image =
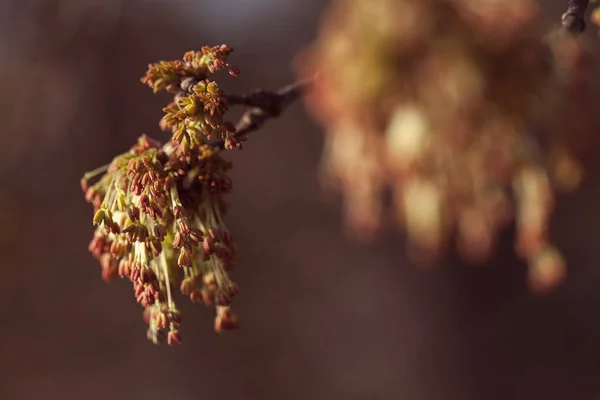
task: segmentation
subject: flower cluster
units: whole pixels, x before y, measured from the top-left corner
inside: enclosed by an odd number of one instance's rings
[[[528,262],[529,285],[533,291],[548,291],[565,276],[565,264],[559,252],[548,242],[548,225],[557,189],[574,189],[583,175],[569,141],[588,128],[582,123],[582,100],[590,65],[588,54],[573,36],[562,34],[547,36],[541,31],[536,0],[480,1],[476,0],[337,0],[325,16],[319,38],[300,61],[300,76],[318,76],[305,102],[327,130],[323,163],[326,175],[344,193],[347,218],[358,234],[369,235],[380,225],[385,191],[392,191],[394,213],[408,234],[411,253],[417,260],[431,262],[452,242],[467,260],[484,261],[492,254],[496,236],[508,223],[517,222],[517,252]]]
[[[164,144],[143,135],[129,151],[114,158],[109,165],[86,174],[81,182],[87,201],[93,204],[95,212],[93,222],[97,227],[88,250],[100,261],[102,276],[107,282],[118,276],[132,281],[135,298],[144,308],[144,319],[149,324],[148,336],[155,344],[166,340],[170,344],[181,342],[180,325],[183,317],[175,305],[173,292],[176,287],[192,301],[216,306],[215,330],[220,331],[238,328],[238,319],[229,306],[239,289],[227,274],[236,262],[236,254],[232,238],[223,221],[228,206],[222,197],[233,189],[228,173],[232,165],[223,159],[211,143],[213,138],[225,141],[227,148],[235,147],[237,143],[234,125],[223,119],[228,104],[216,82],[209,80],[212,74],[227,67],[234,76],[239,72],[226,61],[232,49],[224,45],[186,53],[182,60],[152,64],[141,81],[157,92],[164,89],[174,94],[175,100],[167,106],[161,126],[171,131],[172,137]],[[103,174],[93,185],[89,180]]]

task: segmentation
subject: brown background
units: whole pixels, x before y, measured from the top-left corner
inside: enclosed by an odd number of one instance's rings
[[[212,310],[178,301],[185,314],[184,344],[176,348],[156,347],[146,340],[140,310],[126,282],[102,283],[98,265],[85,249],[93,231],[91,209],[83,200],[78,181],[83,172],[104,163],[129,146],[143,132],[159,137],[157,123],[166,97],[154,95],[138,81],[148,62],[179,57],[184,51],[209,44],[227,43],[236,49],[232,58],[243,74],[225,87],[240,94],[258,87],[276,88],[293,80],[290,65],[296,51],[314,36],[323,1],[239,0],[123,0],[1,0],[0,7],[0,114],[2,120],[0,158],[0,399],[25,400],[41,398],[73,400],[120,399],[443,399],[600,399],[600,235],[600,180],[592,168],[586,185],[577,195],[565,197],[555,218],[554,233],[570,262],[571,278],[557,293],[543,299],[530,296],[525,289],[523,266],[514,260],[509,237],[493,262],[479,269],[452,263],[426,272],[407,263],[402,236],[387,232],[369,247],[358,247],[342,237],[339,203],[325,197],[316,180],[322,135],[299,104],[251,138],[243,151],[235,154],[233,209],[227,220],[238,243],[241,262],[233,275],[243,289],[235,304],[244,328],[234,334],[216,335],[212,330]],[[564,2],[544,0],[556,21]]]

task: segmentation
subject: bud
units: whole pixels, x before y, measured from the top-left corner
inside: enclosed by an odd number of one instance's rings
[[[178,330],[172,330],[170,331],[169,331],[167,340],[169,345],[172,345],[181,343],[182,339],[181,334]]]
[[[129,262],[125,259],[121,259],[119,263],[118,272],[119,276],[122,277],[129,277],[131,273],[131,270]]]
[[[105,210],[103,209],[99,209],[95,214],[93,218],[93,224],[95,225],[99,225],[105,220],[106,216]]]
[[[162,241],[167,234],[166,228],[161,224],[156,224],[154,228],[154,233],[156,237]]]
[[[181,325],[181,324],[183,320],[181,313],[177,310],[173,309],[168,312],[168,318],[169,322],[177,326]]]
[[[237,316],[231,311],[229,307],[225,307],[217,306],[217,315],[215,319],[215,323],[214,328],[216,332],[221,332],[229,330],[234,330],[239,328],[239,324]]]
[[[168,322],[167,318],[164,313],[160,312],[156,314],[156,325],[161,329],[167,328]]]
[[[173,214],[176,219],[185,218],[190,218],[190,215],[188,211],[183,207],[179,205],[176,205],[173,210]]]
[[[564,259],[560,253],[554,248],[550,246],[546,246],[531,258],[528,269],[528,281],[530,289],[533,293],[540,294],[545,294],[551,291],[566,279],[566,264]]]
[[[190,278],[186,278],[182,280],[180,287],[181,292],[184,294],[189,295],[191,294],[193,289],[194,289],[194,284],[192,279]]]
[[[192,264],[191,260],[188,254],[183,250],[181,251],[180,251],[178,259],[178,265],[182,267],[190,267]]]
[[[179,229],[182,234],[188,235],[191,231],[191,225],[188,218],[181,218],[177,221]]]
[[[128,215],[131,221],[135,222],[139,220],[140,215],[140,211],[139,208],[132,204],[128,209]]]

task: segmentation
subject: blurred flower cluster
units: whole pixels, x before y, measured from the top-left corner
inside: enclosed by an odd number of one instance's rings
[[[228,104],[217,83],[209,78],[220,69],[229,69],[230,75],[238,75],[237,69],[226,63],[232,48],[223,45],[186,53],[182,60],[152,64],[141,81],[156,92],[166,90],[174,95],[174,100],[164,110],[165,114],[160,126],[173,135],[165,145],[143,135],[129,151],[118,156],[108,165],[86,174],[81,182],[87,201],[93,204],[95,212],[93,221],[97,228],[88,249],[100,262],[103,277],[107,282],[118,276],[132,281],[135,298],[144,308],[144,318],[148,324],[148,338],[157,343],[167,340],[169,344],[181,342],[181,315],[175,304],[173,291],[176,286],[193,301],[216,306],[215,330],[220,331],[238,327],[237,318],[229,307],[232,298],[238,291],[237,285],[231,281],[228,272],[235,263],[236,255],[231,235],[223,221],[227,206],[222,197],[231,191],[231,181],[227,173],[232,165],[220,157],[213,143],[219,140],[226,148],[239,147],[233,124],[224,119]],[[95,184],[90,181],[100,175]]]
[[[516,250],[528,264],[528,283],[534,292],[544,292],[554,287],[565,276],[565,261],[548,239],[548,228],[557,190],[573,190],[582,180],[582,169],[571,148],[586,128],[585,94],[592,59],[575,37],[561,32],[547,36],[540,26],[539,3],[533,0],[336,0],[322,21],[319,37],[299,61],[299,76],[317,78],[305,102],[326,129],[326,145],[323,156],[324,173],[331,183],[344,194],[346,215],[355,233],[368,238],[386,216],[385,195],[391,192],[393,214],[408,236],[410,253],[418,261],[431,263],[450,246],[455,246],[466,260],[481,263],[490,257],[499,232],[514,221],[517,227]]]

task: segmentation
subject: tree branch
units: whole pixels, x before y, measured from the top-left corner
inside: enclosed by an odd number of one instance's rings
[[[237,124],[235,138],[243,138],[249,133],[258,129],[270,118],[277,117],[292,103],[301,96],[304,90],[311,84],[312,80],[307,80],[293,83],[275,92],[271,92],[263,90],[258,90],[248,95],[226,95],[225,97],[230,105],[244,105],[251,108],[244,113]],[[211,143],[211,145],[219,149],[224,149],[225,141],[219,140]]]
[[[588,6],[589,0],[568,0],[567,10],[562,16],[562,22],[563,28],[573,34],[579,34],[583,32],[586,28],[585,17],[586,10]]]

